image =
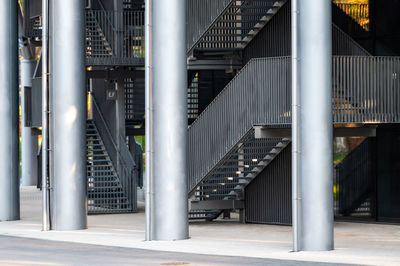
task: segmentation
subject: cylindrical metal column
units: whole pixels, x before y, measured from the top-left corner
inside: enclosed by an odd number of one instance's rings
[[[153,86],[154,158],[154,214],[153,221],[154,225],[153,240],[176,240],[188,238],[188,210],[187,171],[187,85],[186,58],[186,0],[153,0],[152,11],[152,38]]]
[[[296,252],[300,251],[301,247],[301,215],[300,217],[301,209],[300,180],[300,152],[301,148],[300,141],[300,90],[299,67],[299,27],[298,23],[299,19],[298,0],[292,0],[291,3],[291,31],[292,42],[291,46],[292,52],[292,218],[293,240],[293,251]]]
[[[146,0],[145,3],[145,137],[146,141],[145,152],[145,163],[146,167],[145,178],[145,188],[146,192],[145,201],[146,222],[145,239],[147,241],[152,241],[152,235],[153,199],[153,169],[153,128],[152,85],[152,37],[151,39],[152,31],[152,0]]]
[[[29,127],[25,127],[25,123],[26,119],[25,114],[25,105],[26,98],[25,87],[32,87],[32,79],[35,60],[22,59],[21,62],[21,116],[21,171],[22,174],[21,179],[21,186],[33,186],[37,185],[37,159],[38,143],[38,139],[36,135],[32,134],[32,129]]]
[[[332,112],[332,38],[331,1],[300,0],[299,5],[300,15],[299,26],[300,32],[299,36],[300,42],[300,73],[301,125],[300,129],[301,141],[301,185],[302,207],[302,250],[309,251],[323,251],[333,249],[333,135]]]
[[[50,8],[52,24],[50,34],[51,64],[51,107],[50,112],[51,144],[52,170],[51,225],[52,230],[77,230],[87,228],[87,194],[86,165],[86,116],[87,104],[85,81],[85,60],[84,53],[85,49],[84,18],[84,1],[78,0],[53,0]]]
[[[0,147],[0,221],[19,220],[19,145],[18,100],[18,31],[17,8],[17,1],[9,0],[2,0],[0,3],[0,136],[2,140]]]

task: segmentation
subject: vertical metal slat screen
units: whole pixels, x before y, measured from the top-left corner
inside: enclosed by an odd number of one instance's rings
[[[190,192],[223,157],[254,125],[265,125],[281,127],[291,125],[291,100],[290,96],[291,72],[289,56],[272,58],[252,59],[242,70],[225,88],[204,111],[192,125],[189,129],[189,141],[188,188]],[[334,123],[400,123],[399,107],[400,99],[400,57],[342,56],[334,56],[333,61],[333,99],[332,112]]]

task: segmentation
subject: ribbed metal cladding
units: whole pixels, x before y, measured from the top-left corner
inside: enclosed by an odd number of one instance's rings
[[[289,0],[260,32],[254,38],[246,47],[243,51],[243,59],[244,65],[253,58],[287,56],[291,56],[291,13],[290,15],[291,5]],[[344,55],[367,56],[371,55],[367,51],[342,30],[334,24],[332,25],[333,55]]]
[[[333,63],[333,114],[334,122],[341,123],[398,123],[400,119],[400,57],[373,57],[339,56],[334,58]]]
[[[269,57],[286,56],[290,56],[291,52],[291,13],[290,15],[291,5],[289,0],[281,9],[271,20],[246,47],[243,51],[243,60],[245,64],[253,58]]]
[[[288,225],[292,223],[291,202],[291,144],[289,144],[271,163],[268,167],[263,170],[245,189],[245,218],[246,222],[251,223],[283,224]]]
[[[375,158],[377,150],[376,149],[376,142],[375,138],[367,138],[354,150],[347,156],[341,164],[336,167],[337,180],[335,185],[339,188],[336,197],[338,203],[337,215],[347,216],[353,214],[361,216],[365,218],[370,217],[375,215],[376,206],[375,205],[376,175],[376,165]]]
[[[214,21],[215,21],[225,8],[226,8],[231,4],[232,0],[187,0],[187,16],[188,20],[187,31],[187,50],[190,50],[194,45],[200,38],[208,29]]]
[[[190,192],[201,180],[252,127],[257,124],[280,125],[290,123],[290,108],[291,104],[290,83],[290,57],[282,58],[253,59],[242,70],[212,102],[192,125],[189,129],[189,136],[188,185]]]
[[[371,56],[371,54],[353,39],[343,31],[337,26],[333,24],[332,32],[333,36],[332,37],[332,41],[333,55],[342,55],[363,56]]]
[[[192,125],[189,130],[188,190],[191,191],[240,140],[254,125],[264,125],[284,127],[291,123],[291,70],[289,56],[272,58],[252,59],[212,102]],[[332,110],[334,123],[400,123],[400,57],[382,57],[334,56],[333,61],[333,103]]]

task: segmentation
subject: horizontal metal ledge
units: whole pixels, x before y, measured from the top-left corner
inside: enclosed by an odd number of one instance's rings
[[[205,200],[203,201],[191,201],[191,210],[215,210],[234,209],[243,209],[244,207],[244,201],[240,200]]]
[[[357,137],[361,136],[366,137],[376,137],[376,127],[340,127],[338,128],[334,128],[334,137]],[[291,138],[292,133],[290,128],[270,128],[262,126],[255,126],[255,139],[268,138]]]

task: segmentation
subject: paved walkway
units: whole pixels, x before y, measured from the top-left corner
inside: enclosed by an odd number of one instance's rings
[[[40,239],[109,246],[174,252],[178,252],[224,256],[237,256],[253,258],[263,258],[285,260],[359,264],[372,265],[400,265],[400,226],[351,223],[335,223],[335,250],[328,252],[309,252],[291,253],[291,227],[253,224],[241,225],[234,218],[230,221],[219,220],[211,223],[204,222],[190,223],[190,240],[167,242],[159,241],[147,242],[143,241],[144,237],[145,218],[141,204],[141,212],[134,214],[110,215],[95,215],[89,216],[89,230],[62,232],[40,232],[40,193],[31,189],[23,189],[21,196],[21,221],[0,223],[0,235],[26,237]]]
[[[185,253],[180,253],[148,250],[127,248],[112,247],[64,242],[0,236],[0,264],[5,265],[109,265],[180,265],[273,265],[297,265],[301,266],[312,265],[324,265],[329,266],[334,264],[315,263],[296,261],[266,259],[243,257],[200,255]]]

